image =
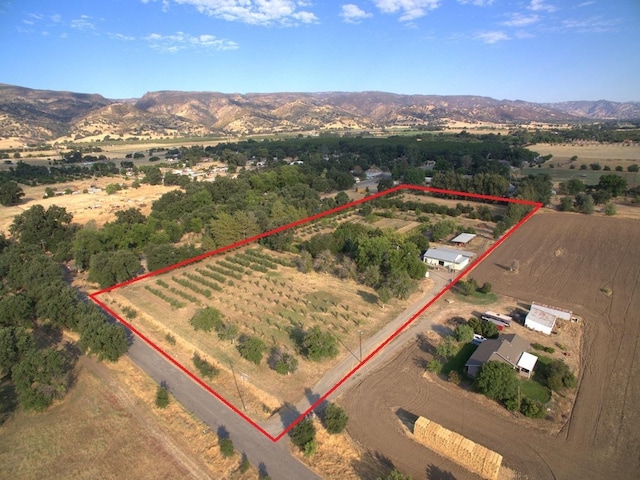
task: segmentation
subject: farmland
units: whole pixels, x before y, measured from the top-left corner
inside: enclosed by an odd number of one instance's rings
[[[533,428],[527,421],[515,418],[499,406],[477,395],[441,381],[422,377],[421,361],[425,354],[417,342],[400,352],[395,359],[372,376],[362,381],[346,396],[345,401],[351,420],[349,431],[356,441],[389,460],[398,468],[419,478],[432,469],[447,472],[459,479],[474,478],[466,471],[413,442],[401,431],[398,411],[406,411],[427,417],[504,456],[504,465],[526,478],[546,479],[559,478],[637,478],[639,467],[637,450],[640,440],[640,418],[636,406],[640,398],[640,384],[636,381],[640,370],[640,353],[637,347],[640,336],[640,325],[635,317],[640,309],[640,267],[637,254],[640,244],[637,220],[539,212],[474,270],[473,275],[479,282],[490,281],[496,293],[511,297],[517,302],[538,301],[571,309],[584,319],[584,336],[582,344],[580,378],[573,411],[556,434]],[[519,273],[510,272],[508,267],[515,258],[522,264]],[[608,288],[613,292],[608,296],[602,292]]]
[[[338,268],[341,273],[326,273],[321,269],[303,272],[298,268],[299,254],[274,252],[254,244],[219,254],[181,268],[146,278],[102,294],[100,300],[178,362],[198,374],[214,390],[238,409],[257,421],[266,419],[299,401],[302,397],[320,394],[312,389],[332,368],[346,361],[353,367],[369,352],[361,346],[394,320],[408,306],[432,290],[434,280],[420,279],[414,292],[404,299],[381,300],[377,291],[355,280],[348,263],[341,263]],[[440,214],[418,215],[415,210],[406,212],[377,208],[366,217],[350,211],[297,228],[293,237],[301,241],[313,235],[330,233],[343,222],[364,222],[388,231],[416,234],[425,224],[441,220]],[[300,338],[314,330],[334,340],[337,354],[315,359],[301,348]],[[493,243],[491,222],[458,216],[454,223],[468,227],[475,226],[479,238],[468,248],[480,253]],[[211,328],[198,328],[195,321],[204,311],[220,313]],[[242,352],[248,337],[261,345],[261,354],[253,361]],[[281,358],[294,359],[296,368],[278,372],[274,365]],[[405,199],[414,199],[420,196],[406,195]]]

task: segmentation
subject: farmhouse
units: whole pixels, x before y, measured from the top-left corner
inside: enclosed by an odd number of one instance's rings
[[[572,313],[569,311],[532,302],[531,308],[525,320],[524,326],[533,330],[541,332],[550,335],[558,318],[565,320],[571,320]]]
[[[460,245],[465,245],[467,244],[477,236],[475,234],[467,233],[462,233],[457,236],[451,240],[452,243]]]
[[[474,253],[440,247],[442,248],[430,248],[423,254],[422,258],[423,262],[431,266],[439,266],[447,268],[451,270],[458,271],[462,270],[469,264],[470,260],[474,255]]]
[[[481,343],[465,364],[468,376],[475,377],[483,364],[489,361],[498,361],[509,364],[515,369],[529,377],[537,361],[537,357],[526,352],[530,345],[523,338],[513,334],[502,335],[497,339],[489,339]]]

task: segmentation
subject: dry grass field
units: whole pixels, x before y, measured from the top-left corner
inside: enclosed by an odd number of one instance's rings
[[[1,478],[22,479],[48,478],[53,479],[118,479],[125,478],[148,479],[218,478],[237,479],[255,479],[258,475],[255,466],[242,475],[238,470],[241,456],[237,453],[227,460],[219,452],[217,435],[193,417],[174,401],[163,411],[153,406],[157,385],[125,357],[116,364],[103,365],[91,359],[81,358],[77,382],[65,399],[57,403],[43,414],[17,412],[0,426],[0,461],[2,465]]]
[[[387,459],[401,470],[420,478],[434,469],[462,480],[476,477],[455,464],[414,443],[398,427],[402,411],[427,417],[450,429],[503,455],[505,465],[520,478],[539,479],[603,478],[636,479],[639,471],[640,417],[637,407],[640,397],[640,383],[636,382],[640,371],[640,324],[636,318],[640,308],[640,238],[637,220],[544,212],[534,216],[474,270],[473,275],[479,283],[490,281],[495,292],[526,302],[533,300],[570,309],[582,317],[584,333],[580,358],[579,383],[572,412],[556,433],[531,427],[531,421],[515,417],[500,406],[480,396],[438,380],[434,381],[422,377],[424,352],[418,342],[400,352],[394,360],[356,386],[344,399],[350,419],[349,432],[363,447]],[[508,266],[516,258],[521,266],[519,273],[509,272]],[[602,289],[611,288],[612,295],[605,295]]]
[[[635,164],[640,164],[640,145],[636,144],[624,144],[577,143],[573,144],[535,144],[528,147],[530,150],[535,151],[543,155],[553,154],[550,164],[568,167],[568,161],[574,156],[578,157],[576,163],[578,168],[583,163],[587,165],[598,162],[604,167],[606,165],[610,166],[613,170],[615,166],[620,165],[626,170],[628,165]]]

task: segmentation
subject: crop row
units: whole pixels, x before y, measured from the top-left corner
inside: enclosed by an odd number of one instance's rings
[[[172,280],[182,286],[194,292],[204,296],[207,298],[211,298],[211,290],[199,287],[198,285],[183,278],[180,278],[173,275]]]
[[[235,256],[249,261],[260,265],[273,270],[277,269],[277,264],[264,256],[255,252],[250,254],[248,250],[245,254],[238,254]]]
[[[223,290],[221,286],[217,283],[197,275],[188,273],[184,273],[184,276],[189,279],[212,289],[219,292]]]
[[[246,254],[256,258],[264,258],[271,262],[287,267],[293,267],[295,266],[293,262],[289,260],[266,253],[264,250],[258,249],[247,249],[245,252]]]
[[[236,271],[220,266],[221,261],[213,265],[209,264],[204,266],[213,273],[209,274],[200,269],[196,269],[200,274],[204,275],[214,279],[224,284],[225,278],[223,277],[229,276],[234,278],[238,280],[242,280],[243,275],[244,271],[240,272]]]
[[[168,303],[175,308],[182,308],[186,305],[184,303],[174,298],[167,295],[162,291],[149,286],[145,286],[144,288],[156,296]]]
[[[242,274],[249,273],[236,261],[235,263],[233,257],[231,257],[226,260],[222,260],[222,259],[217,261],[217,265],[219,265],[231,271],[236,272],[242,275]]]

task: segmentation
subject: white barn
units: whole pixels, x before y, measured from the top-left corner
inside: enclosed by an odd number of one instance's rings
[[[467,233],[462,233],[457,236],[451,240],[452,243],[462,245],[466,245],[471,241],[477,236],[475,234]]]
[[[438,266],[447,268],[456,271],[461,271],[469,265],[471,259],[474,255],[473,253],[464,251],[445,248],[430,248],[423,254],[422,258],[423,262],[431,266]]]
[[[532,302],[531,308],[525,320],[524,326],[533,330],[541,332],[550,336],[555,325],[556,319],[570,320],[573,314],[569,311]]]

